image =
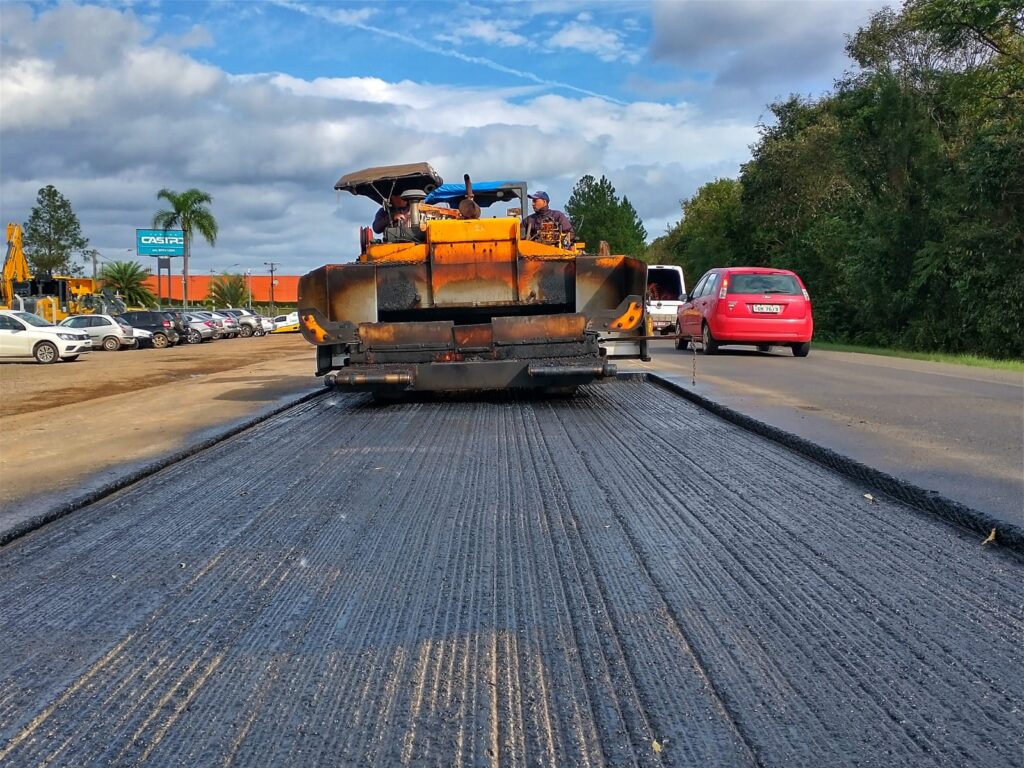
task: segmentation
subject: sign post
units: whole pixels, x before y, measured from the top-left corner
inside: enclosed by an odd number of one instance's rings
[[[168,298],[171,299],[170,280],[170,258],[178,256],[185,257],[185,245],[184,232],[180,230],[136,229],[136,248],[138,255],[158,257],[158,294],[160,290],[160,270],[165,266],[168,271]],[[182,280],[182,291],[183,303],[187,308],[185,277],[183,273]]]

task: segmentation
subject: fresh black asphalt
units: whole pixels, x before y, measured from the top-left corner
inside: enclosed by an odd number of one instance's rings
[[[1024,766],[1024,564],[1018,554],[880,493],[643,381],[619,381],[588,388],[574,399],[444,400],[375,405],[367,396],[330,395],[310,400],[0,548],[0,765],[349,765]]]

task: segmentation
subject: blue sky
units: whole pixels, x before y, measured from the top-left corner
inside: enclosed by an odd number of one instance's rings
[[[147,227],[157,207],[156,190],[198,187],[211,192],[222,233],[216,248],[196,245],[193,270],[236,271],[274,259],[292,274],[355,257],[356,228],[373,217],[371,202],[334,193],[333,182],[345,172],[375,165],[428,160],[445,178],[522,178],[550,193],[559,208],[583,174],[605,175],[634,203],[652,238],[680,218],[679,202],[709,180],[738,173],[770,102],[793,93],[818,96],[851,65],[843,53],[844,35],[854,33],[883,2],[772,0],[768,2],[424,2],[165,2],[0,3],[0,216],[24,223],[40,187],[51,183],[70,198],[88,238],[109,259],[129,258],[135,227]]]

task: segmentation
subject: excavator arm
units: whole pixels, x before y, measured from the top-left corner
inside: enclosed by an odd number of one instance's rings
[[[0,288],[3,307],[10,307],[14,298],[14,283],[31,280],[31,273],[22,246],[22,231],[20,225],[10,222],[7,226],[7,249],[3,267],[2,284]]]

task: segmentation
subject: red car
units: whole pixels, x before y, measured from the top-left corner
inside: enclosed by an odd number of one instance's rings
[[[799,277],[792,271],[757,267],[729,267],[709,270],[700,280],[676,313],[680,332],[694,339],[700,338],[705,354],[714,354],[721,345],[738,344],[755,345],[763,352],[773,345],[788,345],[796,357],[807,357],[814,328],[809,294]],[[689,347],[689,340],[681,339],[675,344],[679,350]]]

